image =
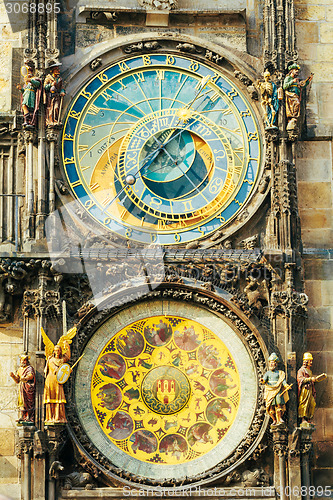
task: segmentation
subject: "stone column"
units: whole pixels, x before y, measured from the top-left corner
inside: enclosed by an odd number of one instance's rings
[[[49,127],[46,132],[46,136],[49,143],[49,213],[51,214],[55,209],[55,192],[54,188],[55,182],[55,145],[58,139],[58,135],[59,131],[56,127]]]
[[[19,437],[19,442],[18,457],[21,461],[21,475],[22,479],[21,488],[21,496],[22,500],[32,500],[31,481],[31,462],[33,446],[33,436],[36,429],[32,426],[24,425],[18,429]]]
[[[306,495],[302,496],[306,500],[311,500],[311,497],[309,493],[310,483],[310,465],[309,463],[310,459],[310,455],[312,448],[312,434],[315,429],[314,425],[312,428],[300,428],[301,438],[301,444],[300,448],[301,452],[301,468],[302,484],[306,489]]]
[[[44,229],[46,214],[46,188],[45,155],[46,155],[45,140],[44,110],[42,107],[39,111],[39,120],[38,143],[38,150],[37,173],[37,201],[36,232],[36,238],[41,240],[44,236]]]
[[[59,473],[63,468],[59,461],[59,448],[61,444],[64,440],[64,434],[65,424],[57,424],[53,425],[47,425],[47,434],[49,455],[48,468],[48,500],[56,500],[57,494],[57,485],[59,477]]]
[[[24,291],[23,300],[24,328],[24,345],[25,349],[35,353],[36,357],[36,375],[37,379],[36,392],[36,425],[40,430],[44,430],[44,414],[43,401],[44,379],[45,355],[41,335],[41,327],[48,328],[45,324],[45,319],[47,312],[50,307],[59,314],[61,310],[60,302],[59,281],[55,279],[55,275],[50,273],[51,262],[47,261],[42,261],[41,268],[38,273],[38,288]]]
[[[7,240],[14,243],[14,197],[11,196],[7,198]],[[15,151],[13,140],[12,142],[9,154],[7,169],[7,194],[13,194],[15,165],[14,164],[14,149]]]
[[[33,162],[33,146],[36,138],[36,134],[34,130],[24,130],[24,138],[26,145],[26,211],[27,222],[26,229],[26,238],[30,239],[34,238],[34,185]]]
[[[34,435],[34,447],[33,445],[34,453],[34,464],[33,475],[34,479],[33,486],[33,500],[45,500],[46,496],[45,484],[46,470],[46,454],[47,450],[45,433],[41,430],[37,430]]]
[[[291,489],[290,496],[290,500],[300,500],[301,496],[298,492],[302,483],[301,478],[300,456],[299,449],[299,431],[297,427],[298,401],[297,403],[297,385],[296,352],[289,352],[287,362],[288,384],[292,384],[292,388],[289,392],[288,413],[289,444],[289,455],[288,459],[289,467],[289,485],[296,487]]]
[[[288,447],[287,428],[285,424],[277,425],[271,425],[271,431],[273,435],[274,466],[274,483],[280,495],[280,500],[288,500],[288,497],[286,495],[286,489],[287,483],[286,479],[287,461],[286,459],[288,451]]]

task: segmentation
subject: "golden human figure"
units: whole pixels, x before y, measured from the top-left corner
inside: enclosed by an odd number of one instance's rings
[[[288,390],[292,387],[287,384],[285,376],[285,372],[281,370],[277,370],[277,365],[278,357],[275,352],[268,357],[269,365],[269,369],[265,374],[261,382],[265,385],[265,390],[264,397],[266,405],[266,410],[272,419],[273,421],[273,425],[279,425],[284,423],[282,416],[287,408],[285,406],[289,399]]]
[[[71,340],[75,335],[77,331],[75,326],[60,338],[56,346],[53,343],[47,336],[42,327],[41,331],[45,347],[45,351],[47,360],[45,368],[45,377],[46,377],[44,389],[45,421],[46,424],[53,424],[66,423],[65,406],[66,400],[64,392],[63,385],[58,382],[57,377],[57,373],[62,365],[70,359],[70,346]]]
[[[27,353],[20,356],[20,366],[16,373],[10,372],[11,377],[19,386],[19,398],[18,396],[19,417],[18,422],[21,424],[34,424],[35,406],[35,389],[36,383],[35,370],[30,364],[30,357]]]
[[[298,391],[299,402],[298,411],[298,415],[301,420],[301,427],[311,427],[310,421],[313,417],[316,404],[316,392],[314,384],[327,378],[327,374],[323,373],[316,377],[312,375],[311,367],[313,362],[313,357],[311,353],[307,352],[303,356],[303,365],[298,371],[297,375]]]
[[[284,80],[283,84],[283,88],[285,92],[285,98],[286,114],[288,123],[287,126],[287,130],[291,130],[295,128],[297,124],[297,120],[300,115],[302,94],[302,90],[312,81],[313,77],[313,73],[306,79],[301,81],[298,77],[300,69],[300,65],[294,63],[288,67],[288,72]]]
[[[56,63],[49,67],[50,73],[46,77],[44,81],[44,87],[46,94],[46,106],[45,117],[47,126],[52,126],[61,125],[60,118],[62,105],[62,101],[66,93],[63,87],[63,82],[60,76],[60,71],[59,67],[62,63]]]

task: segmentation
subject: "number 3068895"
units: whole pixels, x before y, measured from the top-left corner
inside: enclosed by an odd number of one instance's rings
[[[53,12],[56,14],[60,13],[60,3],[55,2],[55,3],[48,2],[47,4],[36,2],[7,2],[5,5],[6,11],[9,15],[10,13],[18,14],[22,13],[24,14],[28,13],[32,14],[36,13],[38,14],[49,13]]]

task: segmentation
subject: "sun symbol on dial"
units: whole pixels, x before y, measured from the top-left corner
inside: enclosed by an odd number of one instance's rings
[[[181,109],[177,110],[176,115],[179,119],[181,122],[186,123],[191,117],[193,113],[191,110],[185,107],[186,108],[179,108]]]

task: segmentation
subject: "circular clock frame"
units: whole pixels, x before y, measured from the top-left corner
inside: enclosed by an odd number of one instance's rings
[[[154,242],[166,245],[185,245],[194,240],[203,241],[210,237],[213,233],[222,227],[239,226],[239,214],[246,213],[245,207],[249,205],[250,200],[254,197],[263,166],[263,146],[257,110],[241,88],[241,84],[235,82],[230,74],[198,56],[170,53],[162,50],[153,53],[138,55],[108,64],[94,77],[86,81],[69,108],[69,112],[65,121],[62,141],[63,145],[63,165],[69,183],[75,196],[80,199],[87,212],[100,222],[105,227],[128,240],[141,244]],[[92,83],[99,79],[101,85],[96,92],[101,94],[109,84],[107,80],[108,71],[115,67],[119,68],[120,75],[124,75],[122,81],[122,85],[127,84],[125,80],[135,73],[136,79],[141,72],[146,71],[144,76],[153,71],[157,71],[170,72],[173,68],[164,64],[167,60],[180,61],[186,62],[181,74],[185,77],[186,70],[199,86],[203,78],[214,75],[222,75],[214,82],[209,82],[208,93],[212,94],[213,100],[209,99],[210,103],[214,101],[216,93],[220,93],[217,99],[221,99],[221,91],[216,84],[220,80],[229,87],[224,89],[225,93],[222,97],[229,100],[225,110],[229,111],[233,107],[238,109],[238,114],[234,111],[233,119],[237,116],[243,135],[243,146],[249,150],[243,159],[246,164],[239,177],[237,186],[227,185],[228,180],[233,171],[238,171],[240,167],[227,160],[230,155],[237,156],[236,148],[230,148],[230,140],[220,135],[221,139],[215,139],[222,144],[225,166],[221,158],[220,168],[215,158],[217,167],[225,170],[226,177],[221,181],[223,188],[220,192],[215,184],[222,179],[216,175],[217,169],[213,172],[206,191],[201,192],[201,187],[191,185],[196,195],[189,199],[185,197],[178,202],[178,209],[176,200],[167,201],[168,208],[160,211],[160,205],[153,205],[164,200],[163,196],[158,197],[154,191],[154,182],[149,185],[140,183],[142,180],[140,175],[133,186],[126,180],[133,171],[128,171],[125,167],[119,176],[119,186],[115,191],[108,193],[103,188],[98,200],[96,198],[99,188],[95,188],[95,194],[90,189],[83,189],[84,185],[96,186],[101,176],[93,175],[85,181],[78,171],[75,156],[80,154],[74,148],[76,126],[90,127],[85,121],[90,103],[94,113],[96,106],[95,102],[99,103],[97,94],[91,93]],[[133,124],[119,142],[123,161],[127,159],[134,153],[130,148],[137,126]],[[126,196],[126,203],[131,202],[133,209],[125,211],[126,206],[119,204],[116,217],[107,211],[107,204],[114,199],[114,193],[121,192],[124,197],[127,192],[133,196]],[[204,141],[205,137],[199,135],[198,130],[206,126],[213,137],[213,128],[207,117],[205,124],[195,120],[195,114],[191,109],[193,124],[193,131],[189,122],[189,131],[195,139]],[[175,126],[175,112],[168,116],[158,117],[158,110],[153,112],[153,118],[159,122],[160,133]],[[138,201],[135,191],[137,187],[141,193],[142,187],[150,192],[149,204],[145,203],[142,198]],[[106,150],[101,161],[105,165],[110,159],[111,152]],[[202,74],[199,78],[197,73],[193,72],[190,74],[189,66],[198,67]],[[210,189],[215,195],[214,187],[218,195],[208,199],[205,195]],[[227,193],[229,189],[231,194],[226,200],[221,198],[221,193]],[[173,111],[183,111],[188,103],[184,103]],[[88,145],[78,143],[77,147],[82,149],[81,157],[85,155],[83,148]],[[210,152],[222,150],[210,147],[205,143]],[[120,70],[126,66],[130,69],[128,74]],[[150,130],[148,139],[154,138],[154,133]],[[103,168],[101,162],[98,167],[100,175]],[[141,65],[131,67],[131,61]],[[252,152],[251,148],[256,144],[256,153]],[[190,174],[182,178],[189,182]],[[161,120],[164,120],[165,127],[162,131]],[[83,169],[87,169],[90,165],[82,165]],[[150,223],[146,222],[145,217],[150,218]],[[177,120],[181,123],[182,118],[177,116]],[[145,67],[144,61],[151,61]],[[188,117],[183,117],[185,125]],[[234,105],[238,99],[241,104]],[[244,144],[245,136],[249,142]],[[142,147],[148,144],[146,139]],[[197,206],[193,206],[195,197]],[[198,199],[202,200],[203,204],[198,203]],[[176,208],[172,218],[171,212]],[[153,217],[155,217],[155,222],[151,223]],[[133,173],[138,173],[138,167]],[[161,65],[157,66],[156,59]],[[181,215],[181,206],[184,211]],[[252,170],[250,175],[248,167]],[[205,196],[208,203],[204,202]],[[126,161],[122,163],[126,167]],[[124,220],[120,219],[123,214]],[[79,110],[80,105],[83,111]]]
[[[80,411],[76,412],[73,405],[70,410],[69,415],[72,437],[79,450],[86,458],[89,470],[98,467],[104,477],[105,482],[112,484],[112,480],[117,479],[126,484],[133,485],[140,484],[147,488],[162,484],[168,486],[203,484],[212,482],[228,473],[249,457],[261,440],[267,425],[267,418],[265,418],[262,394],[258,391],[249,423],[243,438],[231,448],[223,458],[214,463],[208,461],[205,465],[203,456],[201,465],[193,468],[193,462],[189,463],[190,467],[183,475],[179,474],[168,478],[146,473],[146,468],[125,467],[111,458],[100,443],[93,443],[96,430],[89,419],[88,428],[94,428],[93,432],[87,433],[87,422]],[[248,321],[236,314],[235,308],[224,301],[211,297],[209,293],[199,292],[184,300],[189,295],[185,287],[170,286],[162,291],[155,291],[153,295],[156,306],[155,312],[176,302],[173,297],[178,297],[187,309],[195,308],[203,313],[203,318],[208,315],[225,324],[234,331],[235,335],[242,344],[253,364],[257,384],[259,379],[263,374],[266,352],[260,337],[253,326],[249,327]],[[118,314],[124,314],[125,309],[132,308],[130,315],[137,312],[144,307],[148,307],[153,298],[149,296],[133,301],[133,304],[119,312],[119,308],[107,309],[96,314],[85,324],[80,332],[81,354],[91,341],[95,350],[98,336],[98,329],[109,322],[117,322]],[[76,374],[76,380],[72,379],[71,398],[77,397],[75,386],[78,379]],[[207,310],[208,304],[211,310]],[[88,405],[86,399],[84,405]],[[177,464],[178,470],[181,465]]]

